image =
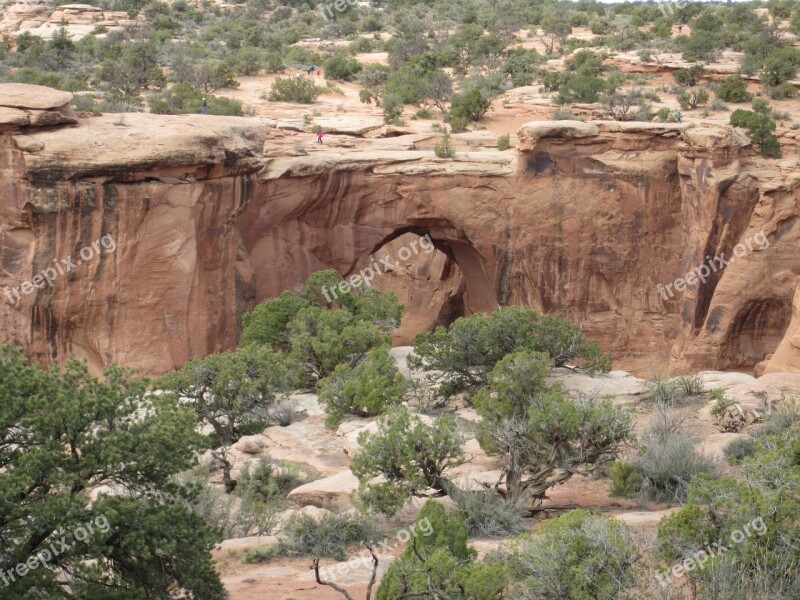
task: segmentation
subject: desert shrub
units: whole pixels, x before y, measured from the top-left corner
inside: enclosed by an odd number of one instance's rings
[[[746,458],[752,456],[755,452],[755,440],[751,437],[739,437],[728,443],[723,449],[723,453],[729,463],[734,464],[740,463]]]
[[[270,424],[275,424],[284,427],[291,425],[294,420],[295,414],[295,408],[294,403],[290,400],[281,400],[269,406],[266,411],[267,415],[267,419]]]
[[[792,84],[787,81],[776,86],[767,88],[767,92],[772,100],[779,100],[797,97],[797,88]]]
[[[645,385],[651,394],[651,400],[658,404],[662,404],[671,406],[680,402],[683,398],[682,389],[676,380],[670,378],[663,374],[656,374],[648,380]]]
[[[416,112],[414,116],[418,118],[419,119],[432,119],[433,117],[432,113],[429,110],[425,109],[421,109]]]
[[[293,465],[278,465],[263,457],[254,464],[248,461],[241,469],[236,490],[236,494],[242,497],[252,495],[255,500],[267,503],[272,503],[283,498],[293,489],[304,483],[298,468]]]
[[[611,483],[610,492],[612,496],[625,497],[633,497],[638,490],[643,480],[642,476],[635,465],[618,459],[612,463],[609,469],[609,475],[611,479]]]
[[[453,158],[455,155],[455,150],[453,147],[451,137],[449,132],[445,131],[440,141],[434,145],[434,153],[439,158]]]
[[[498,149],[502,151],[506,150],[510,148],[510,134],[503,134],[498,137],[497,144]]]
[[[311,78],[304,77],[298,78],[285,78],[277,77],[273,83],[268,97],[269,101],[276,102],[286,102],[308,104],[315,102],[321,91]]]
[[[619,90],[603,95],[600,100],[603,105],[604,113],[613,120],[622,121],[645,121],[650,120],[649,105],[644,98],[640,90],[635,89],[621,91]]]
[[[500,598],[507,583],[507,571],[501,561],[478,561],[476,551],[467,546],[468,530],[459,512],[448,513],[441,504],[433,500],[428,500],[418,515],[414,528],[417,534],[401,555],[390,565],[377,590],[376,600],[395,600],[399,598],[436,598],[458,600]]]
[[[761,77],[762,82],[768,87],[774,87],[794,77],[800,64],[800,52],[792,46],[786,46],[774,49],[765,62]]]
[[[777,598],[800,598],[800,568],[797,551],[800,541],[800,465],[798,459],[800,431],[794,428],[781,436],[764,437],[756,443],[753,455],[743,459],[737,477],[710,478],[704,475],[697,476],[690,485],[687,505],[679,511],[661,520],[658,525],[657,547],[659,555],[668,563],[696,555],[698,549],[714,549],[711,560],[697,565],[686,574],[692,588],[702,590],[702,598]],[[720,559],[720,547],[724,548],[724,561]],[[730,582],[736,582],[732,590]]]
[[[720,111],[724,111],[729,110],[727,106],[723,101],[718,98],[714,98],[711,103],[710,108],[711,110]]]
[[[352,81],[355,77],[363,68],[361,64],[357,60],[348,57],[340,53],[327,60],[324,64],[325,74],[326,78],[330,78],[337,81]]]
[[[764,98],[757,97],[752,100],[752,111],[759,114],[766,115],[770,115],[772,112],[772,108],[768,101]]]
[[[702,394],[704,391],[704,381],[702,375],[698,373],[694,375],[689,375],[679,376],[675,378],[676,383],[682,391],[685,396],[694,396]]]
[[[597,102],[601,93],[607,89],[606,82],[600,77],[577,72],[568,72],[564,73],[556,73],[559,77],[559,81],[557,89],[558,93],[555,99],[556,104],[565,104],[578,102],[585,103],[590,103]]]
[[[399,371],[395,361],[385,346],[371,349],[362,362],[353,368],[342,365],[337,366],[333,373],[316,384],[319,397],[327,415],[326,422],[328,426],[337,425],[345,415],[349,414],[361,417],[368,417],[383,414],[389,407],[397,404],[401,401],[406,388],[406,379]]]
[[[694,109],[700,106],[705,106],[709,99],[709,94],[705,88],[699,88],[697,89],[688,89],[681,92],[677,97],[678,102],[683,110],[689,110]]]
[[[750,111],[738,109],[732,113],[730,120],[731,125],[738,127],[743,127],[747,129],[747,134],[751,141],[758,145],[762,156],[776,158],[781,156],[781,151],[779,142],[774,133],[776,126],[775,122],[768,115],[761,112],[763,104],[759,103],[757,109],[756,104],[756,100],[763,100],[758,98],[754,100],[754,111]]]
[[[452,117],[458,117],[465,118],[471,121],[479,121],[485,114],[491,105],[490,101],[483,96],[478,89],[473,89],[465,93],[457,95],[452,99],[450,112]]]
[[[201,90],[184,83],[179,83],[164,91],[159,95],[150,97],[149,101],[150,111],[156,114],[192,114],[200,113],[204,97],[206,98],[208,114],[239,116],[243,114],[242,102],[238,100],[211,95],[205,96]]]
[[[585,510],[577,509],[543,522],[537,532],[516,542],[508,558],[513,576],[512,593],[515,598],[557,599],[562,598],[579,599],[602,598],[606,599],[626,597],[636,589],[635,567],[641,559],[634,549],[634,544],[626,525],[614,519],[592,514]]]
[[[292,515],[283,530],[277,543],[265,551],[249,553],[245,558],[245,562],[258,562],[278,557],[294,557],[309,556],[317,558],[330,558],[341,561],[347,559],[347,546],[363,542],[373,542],[381,537],[381,532],[376,525],[373,517],[353,512],[334,512],[326,513],[317,518],[309,514],[298,511]]]
[[[560,108],[553,112],[551,116],[551,120],[571,120],[586,121],[586,117],[582,115],[574,115],[569,108]]]
[[[715,93],[718,98],[724,101],[736,103],[752,101],[752,95],[747,90],[747,85],[745,80],[739,75],[733,75],[724,79],[719,85]]]
[[[558,368],[567,364],[579,366],[591,374],[610,371],[611,357],[602,351],[596,341],[583,336],[581,326],[567,320],[564,316],[555,314],[543,315],[530,308],[510,306],[500,308],[491,315],[480,313],[458,319],[447,328],[438,327],[432,332],[423,332],[414,337],[414,352],[408,359],[410,368],[428,372],[436,381],[439,395],[447,397],[463,392],[471,395],[486,383],[486,376],[502,358],[508,354],[524,350],[546,353]]]
[[[384,123],[388,124],[397,125],[401,125],[401,118],[404,108],[403,100],[397,94],[388,94],[383,99],[383,107]]]
[[[724,412],[724,410],[736,403],[734,399],[726,396],[723,388],[715,388],[712,392],[712,398],[714,401],[710,413],[713,416],[718,416]]]
[[[206,523],[212,523],[219,528],[224,539],[244,537],[251,535],[270,535],[279,527],[279,510],[275,503],[266,501],[251,490],[244,490],[236,495],[230,495],[209,485],[207,480],[212,476],[208,467],[198,467],[190,471],[180,475],[178,481],[190,487],[194,491],[183,500],[185,506]]]
[[[690,87],[696,86],[699,82],[701,77],[704,73],[704,68],[699,65],[694,65],[687,69],[678,69],[673,72],[673,77],[680,86]]]
[[[764,423],[753,432],[757,437],[772,436],[779,436],[791,429],[800,422],[800,405],[792,398],[784,398],[778,407],[770,412],[765,418]]]
[[[523,512],[521,507],[512,502],[505,502],[495,493],[488,491],[459,490],[454,486],[447,486],[448,495],[456,504],[470,535],[480,537],[504,537],[517,534],[522,531]]]
[[[359,480],[359,498],[364,505],[390,515],[395,513],[413,496],[429,488],[444,492],[447,482],[443,474],[447,469],[462,464],[465,460],[462,447],[463,437],[454,418],[450,415],[439,415],[429,426],[423,418],[413,414],[403,406],[394,406],[378,420],[378,432],[362,431],[357,439],[361,448],[352,460],[351,470]]]
[[[700,473],[714,474],[715,466],[711,458],[704,454],[697,452],[697,440],[687,432],[678,413],[666,406],[658,408],[647,429],[640,439],[642,451],[636,462],[643,477],[640,493],[643,498],[666,502],[686,502],[687,490],[692,477]]]
[[[675,122],[674,110],[673,111],[666,107],[662,107],[657,111],[656,115],[656,119],[661,122]]]

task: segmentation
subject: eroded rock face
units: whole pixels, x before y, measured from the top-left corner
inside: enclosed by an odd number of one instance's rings
[[[746,139],[728,128],[575,123],[528,123],[520,132],[519,152],[502,152],[473,145],[450,161],[434,158],[431,135],[362,139],[329,135],[320,146],[308,134],[279,129],[259,119],[131,114],[92,118],[75,126],[7,129],[0,157],[0,284],[2,336],[43,362],[62,361],[69,353],[87,359],[95,371],[115,360],[152,374],[177,367],[190,358],[236,346],[242,313],[326,267],[350,276],[371,264],[371,255],[395,254],[412,239],[428,235],[437,253],[416,255],[374,283],[397,291],[408,308],[398,339],[406,343],[415,332],[472,312],[515,303],[567,314],[615,355],[617,366],[643,374],[672,365],[674,370],[749,369],[776,350],[789,324],[800,259],[797,222],[798,174],[793,162],[755,159]],[[54,282],[8,301],[6,292],[107,234],[114,238],[115,250],[100,252]],[[672,297],[662,290],[712,256],[731,256],[737,244],[762,233],[770,245],[756,249]]]

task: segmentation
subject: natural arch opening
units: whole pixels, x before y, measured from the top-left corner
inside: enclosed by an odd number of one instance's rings
[[[372,282],[377,289],[394,291],[405,308],[402,322],[392,341],[396,345],[409,345],[416,333],[452,323],[457,318],[478,311],[493,311],[497,306],[497,300],[484,269],[482,256],[469,244],[459,240],[447,239],[442,233],[419,227],[411,226],[395,230],[359,259],[348,275],[357,274],[370,265],[377,273]]]

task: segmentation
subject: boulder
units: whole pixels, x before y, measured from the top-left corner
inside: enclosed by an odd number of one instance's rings
[[[358,488],[358,480],[349,469],[335,475],[311,482],[294,489],[288,495],[288,499],[302,506],[312,506],[332,510],[351,507],[350,494]]]

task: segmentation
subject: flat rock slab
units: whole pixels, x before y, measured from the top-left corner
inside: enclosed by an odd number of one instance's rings
[[[358,480],[349,469],[335,475],[305,484],[291,491],[287,498],[301,506],[314,506],[331,510],[350,508],[350,494],[358,488]]]
[[[0,106],[0,125],[29,125],[29,116],[25,111],[15,108]]]
[[[70,103],[74,94],[44,86],[18,83],[5,83],[0,85],[0,106],[8,107],[46,110],[61,107]]]

